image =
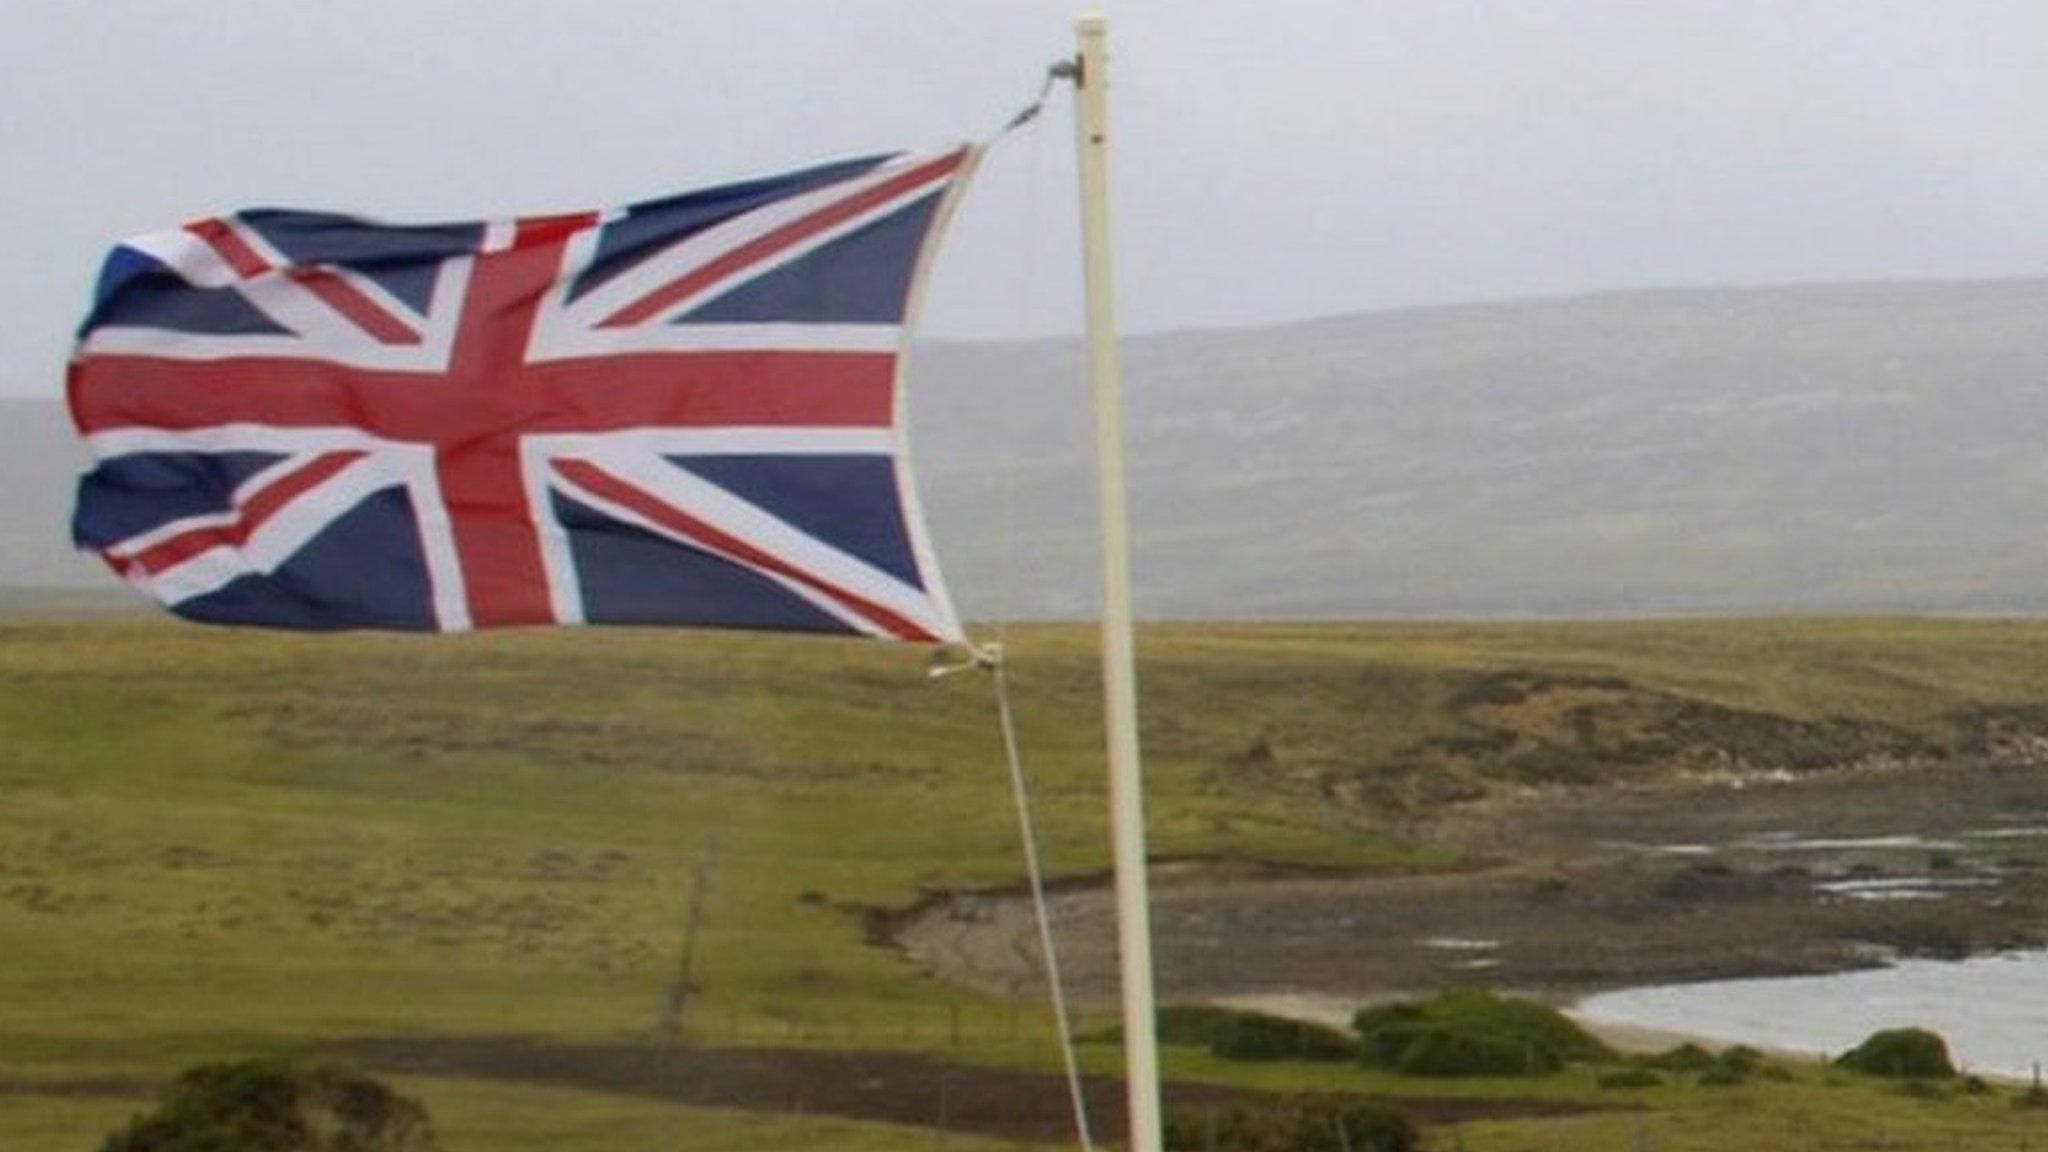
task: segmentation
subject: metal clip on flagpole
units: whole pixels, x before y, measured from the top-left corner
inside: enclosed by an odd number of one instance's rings
[[[1090,13],[1077,22],[1078,53],[1073,63],[1054,71],[1075,83],[1089,363],[1096,398],[1104,575],[1102,648],[1122,994],[1131,1152],[1163,1152],[1136,697],[1119,372],[1109,225],[1106,18]]]

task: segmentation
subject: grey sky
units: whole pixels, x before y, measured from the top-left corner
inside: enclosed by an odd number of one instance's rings
[[[2021,2],[1409,0],[1237,3],[1109,4],[1116,57],[1117,221],[1125,319],[1130,330],[1241,324],[1415,304],[1660,284],[2037,274],[2048,262],[2048,4]],[[550,2],[13,0],[0,15],[0,199],[15,267],[0,282],[0,394],[55,395],[67,338],[102,250],[121,236],[240,206],[281,203],[414,220],[596,206],[835,156],[935,143],[985,133],[1027,98],[1048,59],[1067,51],[1075,4],[1031,2]],[[928,335],[983,336],[1068,330],[1077,323],[1069,107],[998,150],[963,211],[930,297]]]

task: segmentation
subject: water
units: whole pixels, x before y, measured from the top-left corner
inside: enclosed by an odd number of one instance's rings
[[[1969,1071],[2011,1077],[2028,1077],[2036,1061],[2048,1065],[2048,950],[1990,955],[1958,961],[1910,960],[1879,969],[1820,976],[1723,981],[1633,989],[1590,997],[1577,1006],[1577,1014],[1591,1022],[1627,1025],[1793,1052],[1840,1054],[1880,1028],[1915,1026],[1932,1029],[1947,1039],[1954,1059]]]
[[[1837,852],[1867,850],[1959,850],[1965,846],[1954,839],[1932,838],[1916,834],[1899,834],[1846,838],[1834,837],[1803,838],[1795,833],[1776,833],[1754,837],[1737,842],[1737,847],[1770,852]]]
[[[1954,877],[1906,876],[1897,877],[1840,879],[1815,883],[1814,888],[1817,892],[1867,901],[1934,900],[1946,899],[1952,892],[1971,889],[1996,888],[1999,883],[1998,878],[1984,876]]]
[[[1422,947],[1437,950],[1460,951],[1488,951],[1498,949],[1501,945],[1501,941],[1489,939],[1451,937],[1433,937],[1418,941]]]

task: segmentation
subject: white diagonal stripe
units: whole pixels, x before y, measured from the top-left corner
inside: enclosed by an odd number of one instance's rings
[[[757,261],[749,263],[714,281],[692,294],[668,304],[662,311],[642,324],[670,325],[679,318],[782,267],[797,261],[843,237],[901,210],[919,199],[938,194],[948,178],[939,177],[928,183],[921,184],[876,206],[813,234]]]
[[[204,513],[173,520],[125,539],[105,550],[110,557],[133,557],[166,540],[196,530],[225,527],[239,521],[247,504],[273,484],[308,464],[316,457],[310,453],[284,457],[258,470],[234,488],[229,497],[229,508],[221,512]]]
[[[744,558],[694,538],[681,535],[668,527],[644,516],[636,510],[619,504],[578,484],[557,472],[552,474],[552,482],[577,500],[586,503],[606,516],[692,549],[710,554],[771,581],[793,595],[839,621],[855,632],[878,637],[887,637],[888,633],[878,624],[840,601],[809,585],[778,572],[764,569]]]
[[[399,481],[367,458],[356,461],[293,500],[258,527],[240,547],[220,545],[154,575],[137,570],[130,580],[169,605],[214,591],[242,575],[271,573],[333,522],[375,492],[392,486]]]
[[[658,458],[630,452],[610,452],[590,457],[589,462],[622,480],[803,573],[888,610],[937,635],[948,630],[923,592],[878,568],[799,529],[729,491]],[[661,528],[662,535],[674,537],[674,532]]]
[[[937,156],[915,156],[888,161],[860,175],[770,203],[688,237],[603,282],[565,306],[566,319],[589,327],[729,252],[805,216],[892,179]],[[742,274],[751,274],[751,265]]]

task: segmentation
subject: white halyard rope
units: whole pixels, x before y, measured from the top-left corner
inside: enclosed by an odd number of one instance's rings
[[[1023,772],[1010,697],[1006,662],[1000,645],[989,647],[987,663],[993,682],[1003,743],[1015,802],[1040,946],[1074,1115],[1077,1136],[1084,1152],[1094,1152],[1086,1103],[1047,903],[1026,777]]]

